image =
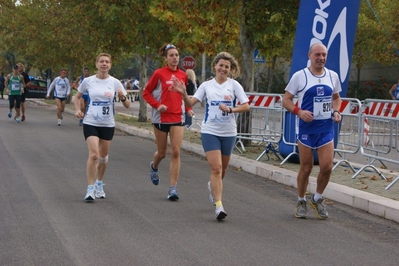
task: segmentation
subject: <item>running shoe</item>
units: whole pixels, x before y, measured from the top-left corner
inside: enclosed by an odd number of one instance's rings
[[[25,121],[25,115],[22,115],[22,117],[21,121]]]
[[[298,218],[306,219],[307,217],[307,204],[305,200],[299,200],[297,203],[295,217]]]
[[[210,181],[208,181],[207,186],[210,194],[209,195],[209,200],[212,205],[215,206],[215,203],[213,195],[211,190]]]
[[[14,117],[15,124],[16,123],[20,123],[20,121],[19,117]]]
[[[61,119],[58,119],[57,126],[60,126],[61,124]]]
[[[168,199],[172,201],[178,200],[179,198],[177,192],[177,190],[175,186],[171,186],[169,189],[168,194],[167,200]]]
[[[216,207],[215,212],[215,218],[220,221],[221,220],[226,219],[224,218],[228,215],[227,214],[224,209],[222,205],[218,207]]]
[[[327,219],[328,217],[328,213],[326,209],[325,203],[325,199],[322,198],[317,201],[314,201],[313,195],[310,202],[310,206],[316,211],[316,216],[320,219]]]
[[[96,181],[95,184],[95,197],[98,198],[104,199],[106,197],[105,195],[105,191],[104,193],[103,186],[106,185],[102,182]]]
[[[9,111],[8,113],[8,117],[11,118],[12,116],[12,111]]]
[[[86,201],[94,201],[95,199],[95,187],[93,185],[89,185],[87,189],[87,191],[86,195],[84,199]]]
[[[158,168],[157,170],[153,169],[153,162],[151,162],[150,165],[150,178],[151,182],[155,185],[158,185],[159,183]]]

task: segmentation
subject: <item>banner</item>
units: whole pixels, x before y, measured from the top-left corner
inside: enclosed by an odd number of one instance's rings
[[[350,70],[350,66],[355,37],[358,17],[360,6],[360,0],[352,0],[348,1],[338,0],[301,0],[300,5],[297,23],[296,35],[294,44],[293,55],[290,74],[290,78],[297,71],[306,67],[310,64],[308,61],[308,54],[310,46],[315,43],[322,43],[327,47],[328,53],[326,67],[337,72],[341,82],[342,92],[340,93],[341,97],[345,97],[347,93],[347,88]],[[285,129],[291,129],[283,133],[286,140],[291,143],[295,143],[295,129],[294,119],[288,119],[286,117],[285,121],[291,121],[289,125],[285,125]],[[281,142],[279,146],[279,152],[284,158],[293,151],[293,146]],[[294,115],[287,112],[286,116],[290,115]]]
[[[308,60],[308,52],[311,45],[318,42],[322,43],[327,47],[328,53],[326,67],[337,72],[340,79],[342,88],[341,97],[345,97],[347,92],[347,85],[349,77],[350,64],[352,55],[360,6],[360,0],[352,0],[348,1],[336,0],[301,0],[300,5],[293,54],[290,77],[297,71],[307,66]]]

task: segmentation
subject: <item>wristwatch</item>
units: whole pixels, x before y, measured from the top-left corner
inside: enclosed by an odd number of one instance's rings
[[[334,110],[332,114],[333,116],[335,112],[336,114],[336,112],[340,115],[341,114],[338,110]]]

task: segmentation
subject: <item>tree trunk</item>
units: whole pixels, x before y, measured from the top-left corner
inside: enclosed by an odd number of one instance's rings
[[[139,97],[139,101],[140,105],[139,109],[138,120],[140,122],[147,122],[148,118],[147,117],[147,102],[145,101],[144,100],[142,96],[143,90],[147,82],[148,78],[147,79],[146,55],[142,56],[137,56],[139,57],[140,73],[140,80],[139,87],[140,85]]]
[[[73,77],[74,69],[74,64],[72,61],[69,65],[68,74],[67,79],[68,77],[70,88],[71,88],[69,97],[67,97],[66,102],[66,104],[70,104],[72,100],[73,90],[72,86],[72,82],[74,81]]]
[[[252,41],[251,34],[246,27],[245,22],[245,18],[244,18],[240,25],[240,29],[239,38],[242,51],[242,68],[241,66],[242,74],[242,84],[241,84],[246,92],[254,92],[254,53],[255,49]],[[237,128],[239,133],[251,133],[251,112],[247,112],[239,114],[242,116],[238,120]],[[251,144],[251,140],[243,140],[244,147]],[[243,0],[243,6],[245,3]]]
[[[272,91],[272,89],[274,81],[274,75],[276,66],[277,56],[274,56],[272,61],[272,65],[269,71],[268,72],[268,80],[269,80],[268,84],[267,93],[271,93]]]

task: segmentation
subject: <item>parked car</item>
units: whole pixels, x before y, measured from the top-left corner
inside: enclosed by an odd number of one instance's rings
[[[31,85],[27,86],[25,90],[25,97],[28,98],[45,98],[47,93],[47,81],[40,79],[31,79]]]

